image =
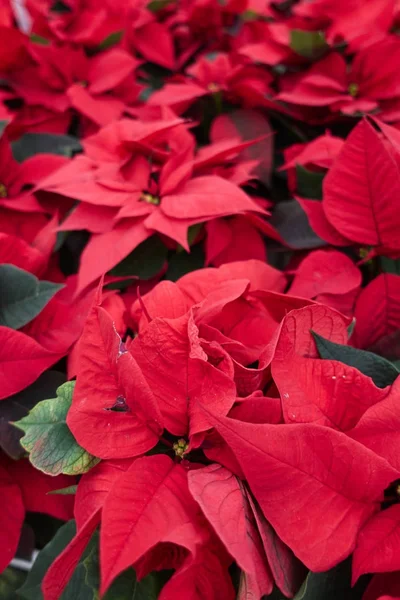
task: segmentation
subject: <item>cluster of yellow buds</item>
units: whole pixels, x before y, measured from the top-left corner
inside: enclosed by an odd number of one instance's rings
[[[173,444],[173,449],[175,452],[176,456],[181,457],[187,452],[188,448],[188,444],[185,439],[181,438],[177,442]]]

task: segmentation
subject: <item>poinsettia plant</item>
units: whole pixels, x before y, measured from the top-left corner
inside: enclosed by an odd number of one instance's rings
[[[22,4],[4,0],[0,12],[0,363],[0,597],[5,600],[115,599],[270,600],[400,600],[400,158],[400,4],[395,0],[140,0],[115,2],[27,0]]]

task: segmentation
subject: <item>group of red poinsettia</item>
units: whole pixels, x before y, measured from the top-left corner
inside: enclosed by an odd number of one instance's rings
[[[53,600],[79,598],[170,600],[261,600],[347,598],[357,600],[400,600],[400,93],[400,0],[25,0],[24,4],[6,0],[0,3],[0,459],[0,585],[35,546],[42,550],[14,598]],[[37,521],[30,513],[45,513],[50,521]],[[51,522],[51,537],[37,532]]]

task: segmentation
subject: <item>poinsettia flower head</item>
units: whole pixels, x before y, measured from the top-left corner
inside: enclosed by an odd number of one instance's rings
[[[281,101],[299,106],[312,107],[323,107],[331,112],[340,112],[347,115],[353,115],[357,113],[370,113],[379,112],[385,121],[385,101],[398,102],[400,86],[398,75],[391,67],[388,59],[400,52],[400,45],[397,38],[388,36],[383,40],[362,50],[356,54],[349,71],[344,57],[337,52],[333,52],[312,65],[310,69],[306,72],[288,76],[282,80],[282,90],[276,98]],[[383,61],[387,68],[379,67]]]
[[[206,96],[220,94],[239,100],[247,107],[263,105],[263,99],[269,90],[269,85],[272,81],[272,76],[262,69],[233,59],[230,55],[223,53],[217,53],[216,56],[202,56],[186,71],[187,76],[166,84],[162,89],[154,92],[150,97],[148,101],[150,105],[167,105],[173,107],[179,113],[183,112],[197,99]]]
[[[98,47],[114,33],[123,30],[126,25],[126,19],[127,5],[106,0],[100,7],[92,0],[64,0],[56,4],[51,0],[29,0],[26,5],[32,20],[32,32],[37,35],[47,40],[56,40],[82,44],[88,48]]]
[[[84,155],[78,156],[69,164],[42,183],[43,189],[81,200],[81,203],[63,224],[63,230],[88,228],[93,234],[81,257],[80,280],[79,290],[94,281],[104,272],[109,270],[155,232],[168,237],[188,249],[187,233],[190,226],[224,216],[250,212],[266,214],[262,207],[225,176],[224,166],[227,157],[236,154],[251,143],[239,144],[234,140],[207,149],[195,156],[190,136],[179,130],[183,125],[182,120],[176,119],[172,121],[148,122],[125,121],[107,128],[87,143],[88,151],[96,160]],[[175,126],[177,130],[177,142],[183,140],[184,146],[171,143],[171,152],[164,150],[165,136],[171,128],[170,136],[173,141]],[[252,176],[243,174],[239,177],[239,162],[238,169],[233,165],[230,170],[231,178],[243,183]],[[110,252],[102,255],[102,259],[99,263],[98,248],[110,245]],[[115,154],[122,163],[100,162]],[[114,245],[114,239],[119,239],[118,245]]]
[[[59,45],[53,44],[44,46],[31,44],[30,53],[34,63],[10,76],[10,84],[24,100],[27,105],[41,105],[51,110],[63,112],[72,107],[97,125],[105,125],[122,115],[125,105],[135,101],[140,89],[132,76],[139,62],[124,50],[115,48],[101,52],[89,58],[82,49],[63,44]]]

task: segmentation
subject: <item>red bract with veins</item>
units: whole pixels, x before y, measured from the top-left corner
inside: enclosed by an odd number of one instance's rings
[[[384,254],[395,257],[399,256],[400,248],[397,233],[398,225],[396,205],[398,195],[396,191],[400,186],[400,177],[398,169],[398,150],[390,136],[380,134],[367,120],[363,120],[354,129],[348,138],[323,183],[323,202],[301,198],[297,199],[307,214],[312,228],[320,237],[333,245],[340,246],[357,245],[366,248],[365,255]],[[385,131],[389,132],[393,129],[389,126]]]
[[[156,600],[319,600],[345,597],[354,600],[400,600],[400,95],[400,0],[28,0],[0,2],[0,426],[0,487],[4,500],[0,520],[0,588],[8,597],[79,598],[150,598]],[[30,574],[17,573],[18,564],[35,546],[40,551]],[[48,527],[30,512],[47,514]]]
[[[76,391],[67,422],[81,445],[106,459],[134,458],[130,467],[117,478],[102,504],[101,522],[102,580],[103,592],[120,572],[133,563],[141,576],[160,566],[177,570],[161,595],[167,599],[180,581],[189,594],[194,586],[209,590],[194,566],[201,557],[210,561],[209,568],[225,581],[222,574],[230,562],[227,554],[214,555],[216,544],[222,544],[243,570],[240,598],[251,592],[258,598],[271,592],[274,581],[288,598],[297,590],[304,573],[298,559],[313,570],[326,570],[348,556],[368,529],[368,520],[378,513],[385,489],[398,477],[397,432],[385,445],[375,432],[387,437],[398,393],[398,384],[381,390],[353,367],[318,359],[310,329],[333,341],[346,344],[348,319],[326,307],[273,291],[282,285],[277,273],[254,260],[251,271],[247,262],[190,273],[175,284],[163,281],[137,303],[133,311],[139,321],[139,334],[123,344],[104,309],[95,304],[85,329]],[[261,390],[269,376],[250,365],[257,357],[260,365],[270,365],[284,411],[279,410],[279,398],[265,397]],[[64,553],[77,561],[88,536],[81,531]],[[54,566],[45,579],[46,600],[57,597],[51,589],[61,590]],[[57,563],[57,572],[70,568],[61,555]],[[161,444],[175,458],[157,454]],[[298,375],[311,369],[314,376],[299,380]],[[194,580],[183,575],[191,564]],[[139,533],[150,520],[151,528],[146,535]],[[344,411],[351,389],[350,414]],[[334,534],[330,526],[333,518],[338,524]],[[138,456],[153,447],[152,456]],[[228,585],[224,598],[233,597]],[[126,506],[123,516],[116,507]]]

